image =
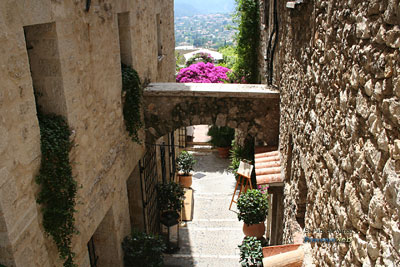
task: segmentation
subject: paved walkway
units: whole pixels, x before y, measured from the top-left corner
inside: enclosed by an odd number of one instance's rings
[[[226,171],[230,160],[218,158],[215,153],[194,153],[197,161],[195,168],[192,187],[194,190],[194,212],[193,221],[187,223],[187,227],[180,227],[180,245],[181,249],[176,253],[165,257],[165,266],[172,267],[183,266],[181,267],[192,266],[212,266],[225,267],[240,266],[239,261],[239,251],[238,246],[242,241],[244,237],[242,230],[243,223],[238,221],[236,213],[228,210],[235,183],[234,176]]]

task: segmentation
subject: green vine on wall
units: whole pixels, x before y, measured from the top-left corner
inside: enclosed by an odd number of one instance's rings
[[[59,252],[60,258],[64,260],[64,266],[69,267],[76,266],[73,262],[74,254],[71,247],[71,241],[73,234],[77,234],[74,217],[76,200],[77,184],[72,175],[72,171],[69,160],[69,152],[72,146],[69,137],[71,133],[67,123],[63,117],[54,114],[48,115],[38,113],[41,139],[41,150],[42,156],[40,169],[39,173],[36,177],[36,183],[40,185],[40,191],[38,197],[37,202],[42,205],[41,209],[43,214],[43,225],[45,230],[53,239],[57,246]]]
[[[236,69],[239,77],[245,77],[246,83],[258,83],[259,81],[258,61],[260,38],[260,21],[259,0],[236,0],[236,12],[234,18],[238,24],[238,29],[236,53],[237,53],[238,57]]]
[[[122,72],[122,90],[124,98],[123,108],[123,112],[126,128],[130,136],[134,142],[141,143],[138,134],[139,129],[143,126],[141,119],[141,112],[142,88],[140,80],[138,73],[131,67],[123,64],[121,65]]]

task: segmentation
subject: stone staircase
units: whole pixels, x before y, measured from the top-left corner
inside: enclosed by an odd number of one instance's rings
[[[187,142],[187,146],[185,149],[186,151],[190,151],[198,153],[209,153],[217,150],[211,146],[211,144],[207,142]]]
[[[231,198],[231,194],[225,193],[202,193],[194,192],[194,214],[193,221],[186,222],[186,226],[180,227],[180,249],[176,254],[165,255],[165,266],[170,267],[185,266],[212,266],[225,267],[240,266],[239,261],[239,250],[238,246],[242,241],[243,237],[242,227],[242,223],[238,221],[236,213],[228,210],[229,205]]]

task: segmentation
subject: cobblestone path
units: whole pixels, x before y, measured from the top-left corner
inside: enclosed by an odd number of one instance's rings
[[[242,230],[243,223],[238,221],[236,213],[228,210],[235,183],[234,176],[226,171],[230,160],[218,158],[215,153],[209,153],[196,153],[195,156],[197,161],[193,178],[192,188],[194,191],[194,209],[193,220],[187,223],[186,227],[180,227],[180,249],[177,253],[165,256],[165,266],[171,267],[184,266],[206,266],[225,267],[240,266],[239,261],[239,251],[238,246],[244,237]]]

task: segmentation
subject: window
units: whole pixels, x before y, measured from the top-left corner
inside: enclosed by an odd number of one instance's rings
[[[162,20],[161,22],[160,14],[158,14],[156,15],[157,33],[157,42],[158,54],[158,58],[160,61],[163,57],[163,50],[162,41],[161,30],[161,26]]]
[[[124,12],[126,13],[119,13],[118,16],[119,41],[120,45],[120,50],[121,62],[126,65],[131,66],[132,66],[132,55],[131,40],[130,21],[129,12]]]
[[[47,113],[53,113],[67,117],[67,108],[64,94],[58,46],[58,42],[55,23],[48,23],[44,24],[40,24],[24,27],[24,31],[27,51],[28,55],[32,80],[36,101],[37,108],[42,112]]]

